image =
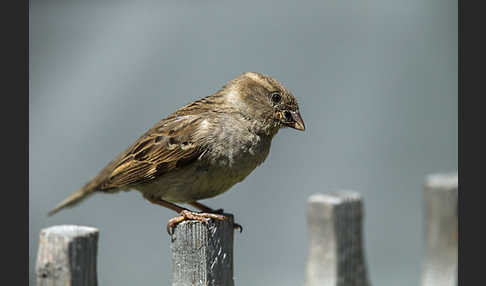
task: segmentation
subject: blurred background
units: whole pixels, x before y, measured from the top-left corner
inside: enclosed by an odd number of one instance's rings
[[[46,212],[83,184],[156,122],[187,103],[215,92],[228,81],[246,71],[262,72],[274,77],[288,87],[298,99],[307,129],[303,132],[287,129],[279,132],[265,163],[229,192],[203,203],[234,213],[245,232],[235,234],[235,284],[240,285],[303,285],[307,253],[306,206],[308,195],[352,188],[362,194],[365,206],[364,232],[369,275],[373,285],[418,285],[424,248],[423,179],[428,173],[456,171],[458,162],[457,70],[458,36],[457,1],[443,0],[209,1],[72,1],[30,0],[30,30],[29,255],[30,283],[35,284],[34,268],[40,229],[57,224],[78,224],[100,228],[98,277],[100,285],[169,285],[171,280],[170,245],[164,226],[175,213],[145,201],[138,192],[93,196],[77,207],[47,218]]]

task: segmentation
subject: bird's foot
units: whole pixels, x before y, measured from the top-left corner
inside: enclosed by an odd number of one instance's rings
[[[218,209],[213,213],[198,213],[185,210],[182,211],[179,216],[170,219],[167,225],[167,231],[169,235],[173,235],[173,228],[179,223],[186,220],[195,220],[200,221],[204,223],[208,223],[209,219],[225,220],[227,218],[222,215],[223,211],[222,209]],[[233,229],[238,229],[240,233],[243,231],[243,227],[237,223],[233,223]]]
[[[200,213],[192,212],[188,210],[185,210],[181,211],[180,216],[170,219],[167,225],[167,232],[171,235],[173,234],[172,229],[179,223],[186,220],[196,220],[201,222],[206,223],[211,219],[221,220],[225,220],[227,218],[224,216],[219,214],[211,213]],[[241,225],[240,228],[241,230]]]

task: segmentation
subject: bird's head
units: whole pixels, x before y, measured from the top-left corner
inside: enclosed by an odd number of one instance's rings
[[[277,129],[286,127],[290,127],[301,131],[305,131],[305,125],[299,111],[299,107],[297,101],[290,91],[277,81],[269,76],[253,72],[248,72],[239,76],[233,80],[225,87],[227,90],[228,101],[253,118],[258,119],[268,124]]]

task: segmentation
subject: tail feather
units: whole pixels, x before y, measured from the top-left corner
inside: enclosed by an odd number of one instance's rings
[[[68,207],[72,207],[76,205],[86,198],[94,193],[94,190],[90,189],[87,189],[83,187],[72,194],[56,206],[55,208],[48,212],[48,216],[51,216],[63,209]]]

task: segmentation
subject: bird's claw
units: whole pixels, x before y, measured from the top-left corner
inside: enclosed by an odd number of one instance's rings
[[[240,224],[236,223],[233,223],[233,229],[239,229],[239,232],[242,233],[243,229],[243,228]]]
[[[216,213],[198,213],[185,210],[182,211],[179,216],[172,218],[168,221],[167,228],[168,235],[172,235],[174,227],[181,222],[187,220],[194,220],[199,221],[204,223],[208,223],[210,219],[222,220],[226,220],[226,217],[217,213],[223,213],[223,209],[219,209],[215,211]],[[233,223],[233,229],[238,229],[241,234],[244,228],[238,223]]]
[[[167,225],[167,231],[169,235],[173,235],[173,228],[179,223],[186,220],[194,220],[206,223],[211,219],[221,220],[225,220],[226,218],[225,216],[217,214],[211,213],[200,213],[192,212],[188,210],[184,210],[179,214],[181,215],[170,219]]]

